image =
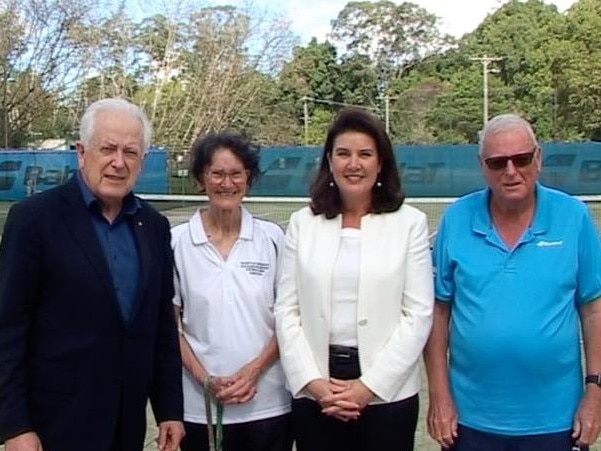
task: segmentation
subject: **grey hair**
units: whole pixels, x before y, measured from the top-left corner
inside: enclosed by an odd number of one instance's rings
[[[494,116],[491,120],[487,122],[480,134],[479,141],[479,155],[483,155],[484,149],[484,144],[486,137],[500,133],[510,131],[510,130],[521,129],[525,130],[531,139],[533,144],[537,146],[538,142],[532,127],[530,123],[519,115],[511,113]]]
[[[80,139],[85,146],[89,146],[94,130],[96,117],[99,112],[106,111],[119,111],[127,113],[140,120],[143,126],[143,147],[144,154],[147,153],[152,137],[152,126],[147,116],[140,107],[122,98],[105,98],[92,103],[86,110],[81,119],[79,133]]]

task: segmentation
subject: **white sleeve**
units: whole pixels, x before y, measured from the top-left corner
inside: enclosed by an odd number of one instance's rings
[[[281,275],[278,286],[278,292],[275,307],[276,330],[280,352],[280,357],[287,379],[290,390],[294,396],[298,396],[302,389],[311,381],[322,377],[314,358],[312,350],[306,338],[301,322],[299,298],[298,299],[297,256],[299,229],[299,212],[292,214],[286,234],[285,244],[282,254]]]

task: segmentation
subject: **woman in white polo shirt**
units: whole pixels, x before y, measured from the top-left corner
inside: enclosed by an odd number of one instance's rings
[[[212,134],[198,139],[192,146],[192,175],[209,200],[208,208],[196,211],[189,221],[172,229],[172,245],[174,253],[176,294],[174,300],[176,315],[181,325],[180,344],[184,369],[183,381],[186,436],[181,445],[182,451],[209,450],[204,386],[223,406],[223,451],[289,451],[291,447],[290,418],[290,396],[285,387],[285,379],[278,357],[273,310],[278,270],[278,254],[283,238],[283,231],[276,224],[255,218],[241,205],[243,197],[259,173],[259,155],[257,150],[239,136],[227,134]]]

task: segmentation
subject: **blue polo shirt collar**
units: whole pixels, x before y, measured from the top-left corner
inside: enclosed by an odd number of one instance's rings
[[[472,231],[476,234],[482,235],[489,241],[495,243],[498,241],[493,225],[489,207],[492,193],[491,188],[487,188],[476,193],[480,207],[474,213],[472,221]],[[527,242],[533,239],[537,235],[545,233],[548,227],[550,211],[546,200],[548,193],[543,189],[541,189],[541,185],[537,182],[535,186],[536,203],[535,212],[532,224],[526,232],[520,242]]]
[[[84,202],[89,210],[97,212],[101,212],[102,201],[95,196],[85,182],[81,174],[81,171],[77,171],[76,177],[83,196]],[[140,210],[141,206],[138,198],[131,192],[124,197],[121,211],[119,214],[117,219],[118,219],[125,215],[133,216]]]
[[[537,202],[535,214],[531,228],[532,233],[535,235],[539,235],[547,232],[551,219],[550,202],[548,201],[549,193],[538,183],[536,183],[535,190]]]

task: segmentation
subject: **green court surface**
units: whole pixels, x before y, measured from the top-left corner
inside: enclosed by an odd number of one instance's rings
[[[244,204],[253,214],[264,219],[273,221],[285,228],[291,213],[305,206],[306,202],[249,202]],[[190,200],[184,201],[151,201],[151,203],[167,217],[173,226],[187,221],[197,208],[206,206],[206,202],[201,202]],[[441,199],[435,202],[421,199],[407,199],[407,203],[413,205],[427,214],[430,231],[434,232],[440,220],[441,214],[449,203]],[[598,229],[601,234],[601,202],[587,202]],[[12,202],[2,201],[0,205],[0,229],[2,231],[7,214]]]

